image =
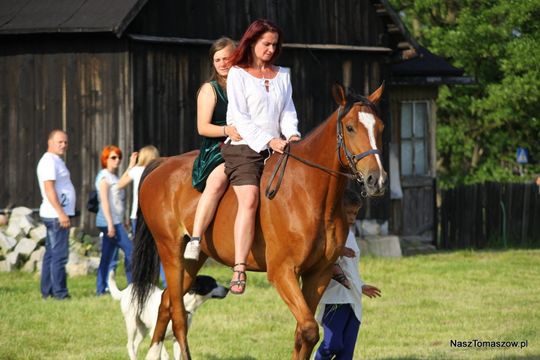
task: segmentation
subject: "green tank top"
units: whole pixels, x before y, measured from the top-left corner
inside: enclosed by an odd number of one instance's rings
[[[205,137],[203,135],[200,150],[200,152],[194,162],[192,174],[192,186],[200,192],[204,190],[207,178],[214,169],[224,161],[221,155],[221,147],[226,137],[213,138]],[[217,81],[213,80],[210,83],[216,93],[217,99],[216,105],[212,116],[211,123],[215,125],[222,126],[226,125],[226,116],[228,101],[226,94]]]

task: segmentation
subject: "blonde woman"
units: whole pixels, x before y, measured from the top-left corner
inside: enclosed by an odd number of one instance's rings
[[[152,145],[147,145],[139,150],[139,152],[132,153],[130,157],[130,162],[127,169],[119,180],[118,187],[120,188],[124,188],[128,185],[133,182],[133,195],[131,212],[130,217],[132,229],[132,233],[134,233],[136,228],[138,201],[138,191],[140,179],[145,168],[152,160],[159,158],[160,155],[158,149]]]

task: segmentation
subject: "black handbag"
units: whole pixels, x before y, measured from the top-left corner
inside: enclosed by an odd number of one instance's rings
[[[92,190],[89,194],[89,196],[87,202],[87,210],[94,213],[98,213],[99,209],[99,205],[98,194],[96,190]]]

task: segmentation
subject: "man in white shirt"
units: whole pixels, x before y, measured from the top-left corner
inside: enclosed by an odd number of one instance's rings
[[[75,190],[70,178],[70,173],[61,157],[65,154],[68,143],[68,136],[63,130],[54,130],[49,134],[47,151],[42,157],[37,166],[37,175],[41,194],[43,199],[40,208],[39,214],[47,229],[47,234],[45,246],[46,250],[43,260],[41,274],[41,292],[43,298],[52,297],[56,299],[65,299],[70,297],[67,286],[66,266],[69,254],[69,239],[70,217],[75,215],[75,207],[76,197]]]

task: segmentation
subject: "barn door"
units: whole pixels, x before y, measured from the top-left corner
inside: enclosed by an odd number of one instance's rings
[[[433,158],[431,152],[434,147],[433,124],[431,117],[430,101],[424,100],[420,101],[407,101],[401,102],[400,117],[400,163],[401,183],[403,194],[402,202],[401,221],[402,226],[401,233],[405,239],[422,243],[430,244],[434,242],[435,216],[436,212],[435,203],[435,179],[433,172]]]

